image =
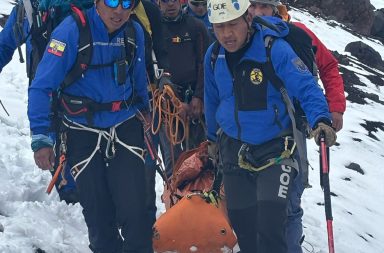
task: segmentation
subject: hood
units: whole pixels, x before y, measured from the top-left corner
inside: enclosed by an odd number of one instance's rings
[[[251,25],[255,30],[260,32],[263,36],[263,37],[267,36],[282,37],[288,36],[289,30],[288,26],[285,21],[277,17],[261,16],[263,17],[257,16],[253,19],[252,25]]]

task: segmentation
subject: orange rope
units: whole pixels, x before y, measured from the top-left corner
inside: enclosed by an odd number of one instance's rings
[[[54,175],[47,188],[46,192],[49,194],[50,194],[58,178],[60,173],[65,166],[65,163],[66,159],[65,154],[61,154],[59,164]]]
[[[154,119],[157,113],[158,117],[158,121],[156,127],[153,120],[151,129],[153,134],[157,134],[160,130],[162,122],[166,127],[166,133],[172,145],[180,144],[185,140],[187,131],[185,131],[188,124],[182,119],[180,115],[182,108],[182,102],[179,100],[170,86],[166,84],[162,90],[156,89],[153,93],[153,113],[152,118]],[[185,129],[183,134],[184,135],[180,136],[179,130],[181,124],[182,129]]]

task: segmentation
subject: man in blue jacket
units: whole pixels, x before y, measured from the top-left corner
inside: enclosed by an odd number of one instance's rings
[[[0,72],[11,60],[16,49],[18,49],[20,57],[20,61],[24,63],[24,57],[20,48],[22,44],[26,44],[26,66],[27,74],[30,83],[32,80],[31,70],[32,58],[32,50],[30,30],[31,30],[27,12],[22,1],[20,1],[13,9],[3,29],[0,33]],[[70,175],[68,165],[65,171],[65,180],[66,184],[58,187],[60,182],[62,182],[62,175],[59,176],[58,182],[56,185],[60,200],[63,200],[67,203],[74,203],[78,202],[78,198],[75,183],[73,179]],[[32,9],[29,11],[35,11],[38,7],[38,1],[35,0],[30,1]]]
[[[28,114],[32,133],[32,147],[37,166],[44,170],[51,169],[54,157],[50,135],[51,100],[57,91],[59,111],[63,114],[61,140],[65,150],[68,163],[72,165],[71,172],[76,181],[85,220],[88,227],[90,249],[94,252],[138,252],[143,253],[152,252],[151,225],[146,210],[144,157],[143,128],[141,121],[135,116],[138,110],[143,111],[148,110],[148,100],[144,50],[144,36],[140,25],[129,20],[133,5],[133,1],[127,0],[114,1],[108,0],[95,0],[95,6],[85,12],[93,42],[92,64],[83,66],[87,71],[69,86],[63,89],[62,83],[76,61],[78,54],[79,27],[72,16],[65,19],[54,31],[29,90]],[[135,40],[128,36],[130,28],[135,30]],[[133,53],[127,49],[135,42],[132,59],[128,57]]]
[[[289,101],[295,99],[299,101],[313,130],[312,134],[318,143],[320,132],[325,133],[326,145],[331,146],[336,142],[336,135],[331,126],[330,116],[325,98],[306,66],[283,39],[278,39],[288,34],[288,27],[281,20],[273,18],[269,19],[280,32],[269,29],[256,23],[251,24],[251,18],[248,14],[249,0],[209,0],[208,5],[208,13],[220,46],[217,58],[213,62],[212,53],[215,44],[208,49],[205,59],[205,78],[204,103],[208,136],[210,142],[210,156],[215,159],[218,157],[219,165],[222,170],[229,218],[238,238],[238,242],[242,253],[287,253],[286,231],[287,213],[294,180],[301,180],[298,176],[299,165],[299,155],[297,151],[297,141],[294,137],[293,118],[287,111],[291,112],[292,106]],[[271,67],[283,82],[283,89],[277,89],[277,82],[271,82]],[[274,39],[271,55],[267,55],[264,39]]]

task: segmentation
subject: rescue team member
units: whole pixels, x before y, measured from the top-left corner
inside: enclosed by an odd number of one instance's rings
[[[212,62],[213,45],[206,52],[205,63],[204,106],[209,139],[212,143],[210,147],[210,156],[214,158],[219,157],[219,164],[222,169],[229,218],[238,238],[238,242],[242,253],[287,253],[286,226],[290,192],[293,180],[297,178],[299,168],[295,142],[292,136],[292,121],[287,112],[288,106],[282,99],[282,93],[277,90],[266,75],[268,64],[264,38],[270,36],[276,37],[269,58],[277,75],[282,79],[290,99],[298,99],[313,129],[312,134],[318,144],[320,132],[324,132],[327,146],[332,146],[336,140],[336,135],[331,125],[331,120],[325,98],[309,70],[283,39],[278,39],[288,34],[287,25],[278,18],[268,20],[278,26],[280,34],[256,23],[251,24],[251,17],[248,13],[249,0],[209,0],[208,5],[209,20],[212,24],[217,39],[220,44],[220,50],[214,65]],[[218,142],[216,150],[214,142]]]
[[[297,34],[295,40],[305,40],[304,36],[309,36],[312,41],[312,47],[314,50],[315,61],[319,76],[322,81],[332,120],[332,125],[336,131],[341,130],[343,125],[343,114],[346,109],[346,99],[344,93],[344,84],[338,68],[338,62],[332,54],[310,29],[303,24],[298,22],[291,22],[295,27],[302,30],[303,35]],[[288,253],[302,253],[301,243],[303,239],[303,229],[302,222],[303,210],[301,207],[301,197],[306,186],[308,186],[308,164],[307,157],[301,167],[300,174],[302,180],[295,180],[292,189],[290,200],[291,205],[289,209],[287,227],[287,233]],[[290,18],[285,5],[281,5],[279,0],[250,0],[251,5],[248,10],[252,17],[257,16],[274,16],[286,18],[289,23]],[[307,153],[305,147],[305,157]]]
[[[133,4],[132,0],[95,0],[95,6],[85,12],[93,40],[93,51],[91,65],[81,78],[62,91],[61,84],[76,60],[78,53],[79,28],[72,16],[65,19],[52,34],[50,43],[37,70],[36,75],[29,90],[28,114],[32,133],[32,147],[36,164],[40,168],[46,170],[52,167],[54,156],[49,132],[50,124],[50,99],[57,90],[62,111],[65,130],[62,140],[66,145],[66,154],[69,164],[73,165],[71,172],[76,181],[84,216],[88,229],[90,248],[93,252],[103,253],[120,252],[136,252],[143,253],[152,252],[151,222],[146,211],[144,156],[143,129],[141,121],[135,117],[137,110],[148,110],[148,99],[144,50],[144,36],[140,25],[129,20]],[[129,59],[128,45],[133,41],[128,36],[133,27],[135,47],[133,59]]]

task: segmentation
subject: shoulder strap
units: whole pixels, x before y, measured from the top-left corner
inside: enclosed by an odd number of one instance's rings
[[[30,0],[23,0],[24,10],[25,8],[25,13],[27,17],[29,23],[29,27],[31,27],[33,22],[33,17],[32,19],[33,13],[33,8]]]
[[[127,24],[126,28],[124,32],[124,36],[125,50],[126,58],[128,62],[128,66],[131,68],[133,64],[134,59],[136,55],[136,32],[132,21],[130,19]]]
[[[93,48],[93,43],[91,31],[89,28],[89,23],[86,14],[78,8],[74,6],[71,6],[73,12],[72,15],[75,20],[79,30],[79,35],[78,52],[75,64],[74,65],[65,78],[60,88],[63,90],[68,87],[83,75],[83,74],[87,69],[90,63],[92,58]]]
[[[290,118],[292,123],[293,136],[295,140],[299,154],[300,159],[303,161],[307,161],[305,149],[305,138],[301,138],[305,133],[300,132],[297,126],[295,114],[296,112],[295,108],[290,98],[286,89],[283,81],[278,77],[276,73],[272,62],[271,53],[272,48],[275,38],[271,36],[265,37],[265,41],[267,60],[266,64],[265,73],[270,82],[274,87],[277,90],[281,93],[282,97],[287,109]]]
[[[220,49],[220,45],[217,40],[213,43],[211,54],[210,61],[211,59],[211,67],[213,71],[215,70],[215,66],[218,56]]]

